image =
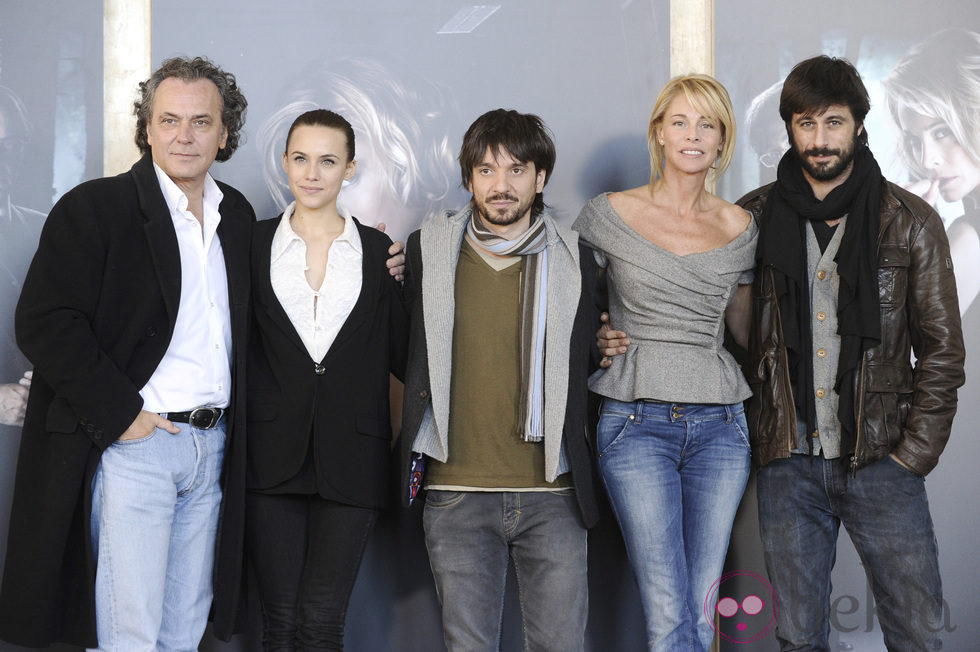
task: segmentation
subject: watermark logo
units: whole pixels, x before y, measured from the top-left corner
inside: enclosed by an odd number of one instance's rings
[[[714,583],[706,596],[704,604],[704,614],[707,621],[715,628],[715,613],[719,614],[721,623],[734,622],[735,633],[726,633],[727,627],[715,629],[722,640],[737,643],[750,643],[760,640],[774,628],[778,619],[778,602],[772,586],[762,577],[750,571],[732,571],[725,574]]]

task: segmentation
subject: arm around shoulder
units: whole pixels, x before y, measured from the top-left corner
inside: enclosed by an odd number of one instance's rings
[[[421,300],[422,261],[421,250],[421,230],[416,230],[408,237],[405,249],[405,264],[403,284],[403,293],[407,311],[410,316]]]

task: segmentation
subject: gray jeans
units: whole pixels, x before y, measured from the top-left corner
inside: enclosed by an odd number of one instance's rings
[[[587,539],[573,492],[468,492],[432,490],[427,493],[423,519],[426,544],[442,610],[444,637],[449,652],[496,652],[500,646],[503,605],[508,561],[513,558],[523,624],[523,650],[569,652],[583,650],[588,607],[587,564]]]

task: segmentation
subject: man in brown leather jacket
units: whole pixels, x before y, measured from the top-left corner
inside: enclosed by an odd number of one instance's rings
[[[760,232],[747,376],[754,392],[748,418],[758,475],[759,515],[768,573],[781,605],[776,633],[783,650],[828,650],[831,577],[839,527],[843,523],[863,560],[888,649],[939,650],[942,599],[937,550],[923,479],[935,466],[950,434],[959,387],[964,381],[964,351],[955,285],[947,238],[939,216],[919,198],[885,180],[868,148],[863,121],[869,107],[868,94],[856,70],[848,61],[821,56],[797,64],[784,83],[779,107],[791,146],[779,164],[776,182],[746,195],[739,203],[758,219]]]

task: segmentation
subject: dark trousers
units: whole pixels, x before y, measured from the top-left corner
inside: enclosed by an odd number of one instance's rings
[[[377,510],[349,506],[315,496],[299,495],[272,495],[249,493],[247,500],[247,540],[249,560],[257,579],[263,613],[263,647],[265,651],[320,650],[342,650],[346,610],[369,534],[378,516]]]

